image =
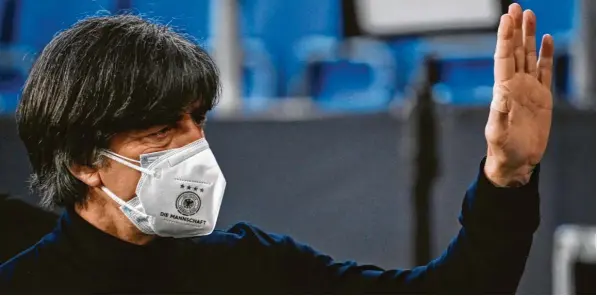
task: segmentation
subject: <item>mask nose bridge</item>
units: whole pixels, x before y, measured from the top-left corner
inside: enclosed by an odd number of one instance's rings
[[[204,139],[200,139],[187,147],[183,147],[174,155],[173,155],[167,160],[170,167],[173,167],[186,160],[193,157],[203,151],[209,149],[209,145]]]

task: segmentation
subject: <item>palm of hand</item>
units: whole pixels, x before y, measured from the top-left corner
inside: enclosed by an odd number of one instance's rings
[[[543,86],[536,78],[529,75],[516,73],[513,79],[495,85],[495,96],[499,101],[500,107],[493,107],[490,112],[497,113],[489,117],[497,117],[496,120],[489,120],[486,127],[486,139],[494,155],[507,163],[509,167],[519,167],[523,165],[535,166],[541,160],[547,145],[550,130],[552,114],[552,96],[550,90]]]
[[[489,171],[504,170],[513,172],[522,171],[528,171],[541,160],[546,148],[550,130],[552,117],[551,70],[553,58],[553,42],[548,35],[544,36],[538,62],[535,45],[535,18],[531,11],[525,11],[523,20],[523,12],[518,4],[514,4],[510,7],[509,14],[502,16],[498,33],[498,39],[495,56],[495,76],[494,93],[489,116],[485,131],[488,148],[488,160],[486,164],[486,174],[490,165]]]

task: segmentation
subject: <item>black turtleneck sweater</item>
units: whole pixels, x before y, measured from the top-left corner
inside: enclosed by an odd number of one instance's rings
[[[517,188],[495,188],[485,177],[481,170],[477,179],[466,193],[460,218],[462,228],[443,255],[426,265],[409,270],[386,270],[370,265],[359,265],[354,262],[336,262],[331,258],[286,236],[266,233],[254,226],[244,223],[237,224],[227,231],[216,231],[208,236],[191,239],[159,238],[144,246],[129,244],[99,230],[80,217],[71,209],[67,209],[61,217],[56,228],[39,242],[13,259],[0,266],[0,293],[55,294],[198,294],[326,294],[331,293],[354,294],[400,293],[417,294],[509,294],[515,292],[526,262],[533,236],[539,222],[538,170],[527,185]]]

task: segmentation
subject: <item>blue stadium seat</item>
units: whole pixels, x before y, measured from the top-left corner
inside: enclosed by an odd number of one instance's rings
[[[21,4],[20,18],[18,24],[18,33],[15,42],[32,48],[35,52],[39,52],[52,38],[56,33],[69,27],[77,21],[87,16],[101,14],[109,14],[114,8],[114,0],[46,0],[42,1],[34,0],[20,0]]]
[[[404,100],[406,95],[406,90],[415,83],[422,66],[428,50],[425,43],[419,37],[404,37],[387,42],[396,62],[395,87],[394,99],[398,103]]]
[[[440,71],[441,83],[435,87],[435,91],[443,91],[444,96],[437,97],[440,101],[456,105],[486,105],[492,100],[493,76],[493,67],[494,63],[492,57],[478,57],[474,58],[452,58],[440,60]]]
[[[287,87],[286,94],[291,97],[307,97],[313,95],[311,94],[313,80],[311,76],[314,65],[327,62],[336,61],[340,51],[341,41],[335,37],[320,35],[312,35],[302,39],[293,45],[293,54],[296,59],[296,63],[298,67],[286,83]]]
[[[259,111],[267,108],[271,99],[276,97],[276,89],[278,77],[277,70],[270,55],[261,40],[250,38],[243,38],[242,42],[243,54],[243,61],[242,70],[243,76],[242,95],[244,99],[243,108],[247,111]]]
[[[310,78],[311,95],[319,106],[325,110],[330,111],[379,111],[387,108],[395,93],[397,69],[395,59],[387,44],[377,41],[360,38],[355,38],[346,41],[339,45],[345,49],[337,51],[336,55],[329,59],[318,62],[311,65]]]
[[[371,92],[363,93],[373,81],[373,70],[369,65],[362,63],[352,62],[348,60],[338,60],[318,63],[311,66],[312,71],[310,82],[311,94],[318,106],[327,111],[342,111],[367,108],[372,102]],[[375,107],[380,105],[377,100],[374,103]]]
[[[295,80],[297,75],[303,74],[306,66],[303,61],[297,58],[293,45],[313,36],[323,36],[335,38],[339,38],[341,33],[341,23],[340,0],[313,0],[291,1],[269,0],[240,0],[241,29],[242,35],[246,38],[259,39],[265,45],[265,49],[272,58],[272,62],[277,68],[278,77],[276,89],[278,96],[289,96],[289,81]]]

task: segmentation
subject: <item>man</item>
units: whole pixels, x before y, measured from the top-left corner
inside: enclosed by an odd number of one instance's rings
[[[538,166],[546,147],[551,123],[552,101],[550,89],[553,43],[551,36],[544,35],[538,60],[535,45],[535,16],[515,3],[501,19],[495,58],[495,90],[486,130],[487,156],[481,163],[477,179],[466,193],[461,218],[462,229],[443,255],[427,265],[408,270],[383,270],[377,267],[337,261],[285,236],[269,234],[252,225],[241,223],[226,231],[213,231],[225,186],[225,180],[205,139],[203,128],[206,112],[214,106],[219,84],[217,70],[209,56],[199,47],[165,27],[152,24],[133,16],[117,16],[87,19],[56,36],[44,50],[34,66],[24,89],[17,116],[20,135],[28,151],[33,170],[33,183],[43,195],[43,204],[67,208],[56,228],[35,245],[0,267],[0,291],[19,293],[148,293],[152,294],[205,293],[212,294],[295,293],[432,293],[514,293],[525,266],[533,235],[539,223]]]

